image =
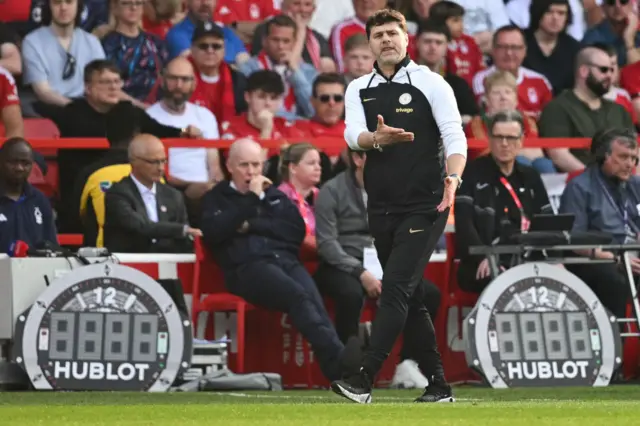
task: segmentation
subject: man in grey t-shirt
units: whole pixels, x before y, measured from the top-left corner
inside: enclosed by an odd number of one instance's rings
[[[24,72],[24,83],[31,85],[39,102],[36,110],[51,110],[50,106],[63,106],[69,103],[74,98],[83,96],[84,90],[83,72],[85,65],[96,59],[104,59],[105,55],[99,40],[94,36],[79,28],[80,19],[77,0],[72,0],[68,2],[49,2],[50,10],[50,22],[47,22],[49,17],[45,13],[43,21],[44,26],[33,31],[26,36],[23,42],[22,49],[25,67]]]

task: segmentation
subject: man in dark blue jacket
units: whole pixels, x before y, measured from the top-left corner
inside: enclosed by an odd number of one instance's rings
[[[33,154],[31,146],[26,140],[16,137],[6,141],[0,149],[0,253],[9,253],[13,244],[19,240],[24,242],[32,248],[42,246],[46,244],[57,245],[57,235],[50,203],[42,193],[27,182],[33,163]]]
[[[345,347],[340,341],[327,313],[314,282],[298,258],[300,247],[305,236],[305,224],[296,206],[281,192],[271,185],[271,181],[262,175],[263,157],[261,146],[248,138],[235,141],[230,150],[227,165],[232,180],[219,183],[203,199],[202,229],[204,240],[224,272],[226,287],[233,293],[255,305],[289,314],[293,324],[311,344],[322,371],[329,380],[333,380],[346,373],[351,363],[356,367],[359,362],[359,345],[356,339],[351,339]]]

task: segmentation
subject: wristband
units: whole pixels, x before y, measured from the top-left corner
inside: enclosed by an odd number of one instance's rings
[[[377,143],[376,138],[377,131],[376,131],[374,132],[373,133],[373,142],[372,147],[377,150],[381,152],[382,152],[382,147]]]

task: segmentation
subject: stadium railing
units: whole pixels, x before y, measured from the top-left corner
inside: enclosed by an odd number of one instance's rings
[[[109,145],[106,139],[94,138],[54,138],[50,139],[28,139],[35,150],[39,151],[46,155],[55,155],[55,150],[68,149],[108,149]],[[261,145],[266,148],[277,149],[286,144],[302,142],[310,142],[330,156],[338,155],[347,146],[342,138],[330,137],[318,137],[316,138],[280,139],[260,140]],[[591,140],[587,138],[527,138],[524,142],[524,147],[555,148],[588,148]],[[172,139],[163,139],[166,149],[174,148],[205,147],[222,149],[229,148],[234,140]],[[80,246],[82,242],[82,236],[78,234],[59,234],[59,241],[60,245]],[[478,139],[468,139],[468,146],[472,149],[482,149],[487,148],[487,141]],[[5,141],[1,138],[0,145]]]

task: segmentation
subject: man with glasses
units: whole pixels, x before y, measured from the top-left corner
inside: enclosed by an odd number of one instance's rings
[[[183,197],[179,191],[161,182],[164,175],[167,159],[163,143],[153,135],[141,134],[133,139],[128,148],[128,155],[131,166],[131,174],[111,187],[106,193],[105,208],[104,246],[112,252],[139,253],[176,253],[192,251],[192,239],[202,235],[201,230],[192,228],[188,224],[187,215]]]
[[[213,22],[203,22],[197,24],[193,35],[190,60],[195,70],[196,87],[190,101],[198,105],[208,108],[216,117],[219,123],[226,121],[237,115],[246,111],[247,107],[244,95],[246,84],[246,77],[231,67],[224,61],[225,51],[224,30]]]
[[[169,50],[170,58],[174,58],[178,56],[187,56],[190,52],[191,43],[196,26],[199,22],[207,22],[212,21],[212,15],[217,6],[217,0],[186,0],[187,15],[183,20],[172,27],[167,34],[165,39]],[[234,63],[238,64],[250,58],[242,41],[229,27],[223,27],[223,34],[226,46],[225,53],[225,61],[230,64]]]
[[[84,95],[83,75],[85,66],[92,61],[106,58],[103,49],[98,39],[80,28],[81,14],[78,8],[78,0],[50,0],[43,12],[43,25],[26,36],[22,45],[24,64],[24,83],[32,86],[38,101],[34,106],[36,112],[47,117],[55,115],[57,108],[68,104],[74,99]]]
[[[493,36],[492,56],[494,65],[475,74],[473,81],[472,89],[480,102],[484,103],[484,79],[496,70],[510,72],[518,79],[518,110],[537,118],[544,107],[552,98],[552,87],[549,81],[543,75],[522,66],[526,53],[525,37],[523,31],[517,26],[510,25],[498,29]]]
[[[491,280],[488,260],[482,256],[468,254],[470,246],[490,245],[499,237],[514,233],[527,231],[533,215],[541,213],[552,213],[550,202],[540,175],[535,169],[516,161],[516,157],[522,146],[524,123],[524,117],[517,111],[504,111],[492,115],[488,120],[489,145],[490,153],[472,161],[467,165],[463,177],[463,182],[457,195],[454,213],[456,226],[456,254],[461,260],[458,272],[458,283],[461,288],[469,292],[481,293]],[[510,265],[510,258],[501,258],[501,266],[507,269]]]
[[[634,125],[630,114],[620,105],[603,98],[608,93],[613,81],[614,72],[608,52],[598,47],[586,47],[581,50],[576,59],[575,83],[573,89],[563,91],[544,108],[538,124],[540,137],[553,138],[592,138],[598,131],[612,127],[633,129]],[[586,149],[553,148],[548,150],[548,154],[559,171],[566,172],[572,172],[584,169],[586,164],[591,162],[593,155]]]
[[[582,41],[583,46],[588,46],[594,43],[601,43],[614,46],[617,52],[618,58],[618,66],[622,66],[640,61],[640,35],[638,32],[638,15],[631,0],[603,0],[603,8],[605,15],[605,19],[597,25],[587,30]]]
[[[314,117],[308,121],[296,121],[296,127],[310,137],[316,137],[327,136],[343,138],[345,127],[343,118],[345,106],[344,103],[344,94],[346,87],[344,79],[340,74],[334,73],[325,73],[320,75],[313,81],[311,102],[315,111]]]
[[[202,130],[202,138],[212,140],[219,139],[218,123],[216,117],[206,108],[197,105],[188,101],[191,97],[195,89],[195,79],[193,67],[188,59],[180,57],[170,62],[164,72],[162,79],[163,98],[154,104],[146,110],[148,115],[163,124],[180,130],[191,126]],[[169,168],[169,181],[173,186],[183,190],[188,199],[190,212],[195,213],[197,205],[192,205],[191,200],[195,203],[217,182],[223,179],[218,150],[214,148],[195,147],[191,148],[169,148],[170,163]],[[192,222],[199,217],[198,213],[190,215]]]

